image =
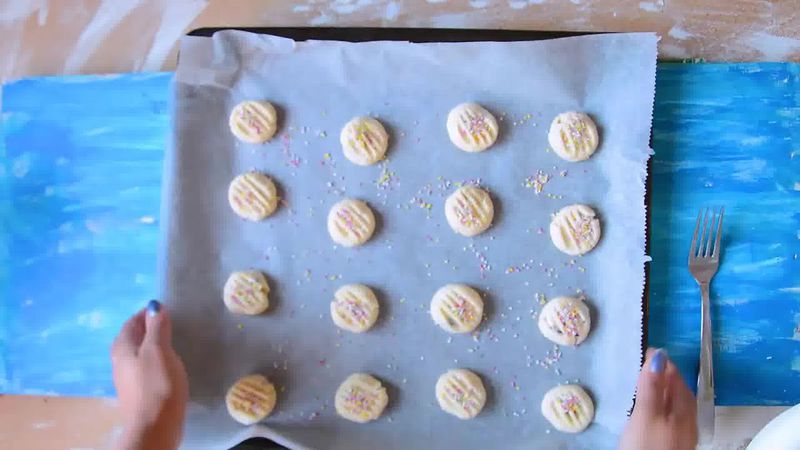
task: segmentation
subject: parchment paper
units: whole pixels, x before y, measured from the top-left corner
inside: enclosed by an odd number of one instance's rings
[[[530,449],[613,448],[631,405],[640,360],[645,223],[644,184],[653,103],[657,37],[653,34],[600,35],[535,42],[446,44],[306,42],[224,31],[213,38],[186,37],[182,43],[175,89],[175,140],[166,165],[164,298],[173,314],[175,342],[190,374],[191,401],[185,439],[185,448],[220,448],[249,433],[276,435],[297,448],[340,449]],[[542,297],[584,294],[593,312],[593,332],[581,347],[557,349],[538,332],[535,319]],[[475,335],[448,335],[428,317],[429,298],[442,284],[463,281],[486,294],[486,318]],[[586,257],[571,258],[556,251],[547,234],[550,214],[576,201],[592,205],[600,215],[604,231],[600,245]],[[588,388],[596,403],[596,422],[582,435],[564,435],[552,429],[539,413],[541,396],[556,384],[576,381]],[[566,163],[547,149],[546,131],[554,115],[571,109],[589,112],[600,126],[602,145],[588,163]],[[387,385],[391,403],[381,419],[363,426],[336,417],[332,400],[339,383],[356,370],[372,373]],[[277,408],[261,428],[245,430],[226,415],[223,393],[238,377],[254,372],[264,373],[279,389]],[[448,140],[444,121],[450,108],[463,101],[478,101],[502,119],[499,142],[485,153],[469,154],[457,150]],[[443,213],[444,198],[462,182],[478,183],[491,191],[497,212],[493,228],[472,240],[451,232]],[[260,223],[243,222],[231,211],[225,196],[231,178],[253,168],[273,176],[285,201],[275,215]],[[479,372],[488,390],[489,402],[476,419],[464,422],[441,411],[434,398],[434,384],[440,373],[459,366]],[[354,282],[369,284],[379,295],[382,316],[374,329],[360,336],[338,331],[329,318],[329,303],[337,286]],[[341,127],[355,115],[376,115],[392,134],[387,163],[371,167],[354,166],[343,157],[337,138]],[[344,196],[366,199],[380,220],[373,240],[356,250],[334,247],[324,226],[329,207]],[[262,317],[240,317],[228,313],[221,300],[222,285],[231,271],[247,268],[263,269],[272,284],[271,307]],[[269,98],[280,110],[280,133],[266,145],[239,144],[227,129],[227,114],[239,100]],[[538,171],[551,177],[537,196],[534,179]]]

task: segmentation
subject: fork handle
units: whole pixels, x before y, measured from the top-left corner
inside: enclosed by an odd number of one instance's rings
[[[697,382],[697,413],[699,440],[699,444],[712,444],[714,435],[715,415],[715,393],[713,372],[712,331],[709,291],[709,283],[700,283],[700,287],[702,299],[701,322],[701,346],[699,372]]]

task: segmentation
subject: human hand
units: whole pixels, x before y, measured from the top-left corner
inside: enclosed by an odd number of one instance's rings
[[[159,302],[152,300],[147,307],[129,319],[123,326],[112,346],[111,351],[114,384],[117,392],[125,429],[117,448],[127,450],[172,450],[177,448],[180,442],[188,394],[188,384],[186,372],[182,362],[171,346],[172,331],[169,313],[162,309]]]
[[[694,450],[697,443],[696,406],[695,398],[684,382],[676,366],[672,363],[664,350],[658,349],[649,349],[638,380],[635,406],[631,417],[622,435],[619,450]]]

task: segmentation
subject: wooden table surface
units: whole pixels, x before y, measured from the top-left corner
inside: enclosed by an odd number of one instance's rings
[[[578,31],[657,31],[661,37],[659,48],[661,59],[702,59],[708,61],[800,61],[800,18],[796,0],[763,1],[759,0],[649,0],[645,1],[601,0],[370,0],[240,1],[158,0],[56,2],[56,0],[0,2],[0,81],[35,75],[171,70],[175,67],[177,40],[186,32],[199,27],[220,26],[359,26],[489,28]],[[76,448],[109,449],[121,429],[114,399],[55,398],[0,395],[0,448],[41,449]],[[718,442],[719,448],[736,448],[783,408],[721,408],[721,425],[725,440]]]

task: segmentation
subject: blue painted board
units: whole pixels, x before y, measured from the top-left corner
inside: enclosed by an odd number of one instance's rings
[[[169,131],[169,74],[133,74],[110,77],[65,77],[22,80],[3,87],[3,141],[0,148],[0,392],[101,396],[113,394],[107,351],[121,323],[156,292],[156,267],[162,158]],[[699,295],[686,269],[687,247],[698,207],[720,203],[727,206],[725,262],[714,284],[718,397],[720,404],[788,404],[800,402],[800,329],[800,281],[796,254],[800,252],[800,194],[793,183],[800,182],[800,66],[792,64],[659,64],[655,113],[652,191],[650,344],[667,347],[688,379],[693,378],[699,335]]]
[[[650,297],[650,345],[666,347],[679,363],[685,378],[694,382],[699,344],[700,303],[699,291],[687,270],[688,247],[700,206],[725,205],[723,265],[712,283],[712,311],[715,334],[715,377],[719,403],[728,405],[747,404],[793,404],[800,401],[800,202],[800,64],[760,63],[756,64],[734,64],[660,65],[658,70],[653,135],[654,151],[652,182]]]
[[[110,378],[109,345],[124,320],[156,293],[156,253],[159,236],[158,224],[164,143],[169,130],[169,86],[172,74],[158,74],[44,78],[22,80],[3,87],[3,120],[4,148],[0,158],[0,253],[3,257],[0,278],[0,392],[108,396],[114,393]]]

